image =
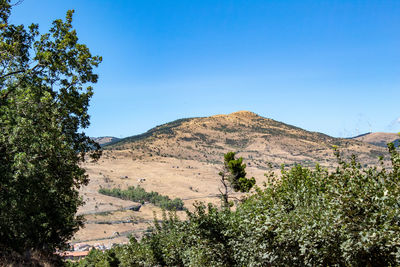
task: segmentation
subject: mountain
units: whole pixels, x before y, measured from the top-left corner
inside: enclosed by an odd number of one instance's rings
[[[224,153],[231,151],[236,151],[243,157],[259,168],[267,168],[267,163],[271,161],[276,167],[282,164],[291,165],[298,163],[308,166],[313,165],[317,162],[324,166],[332,166],[337,162],[333,152],[333,146],[337,146],[345,157],[356,154],[362,163],[375,163],[378,156],[386,154],[386,150],[380,146],[349,139],[336,138],[317,132],[312,132],[290,125],[267,118],[262,117],[249,111],[240,111],[225,115],[217,115],[209,117],[202,117],[181,119],[158,126],[142,134],[122,139],[105,147],[110,150],[130,150],[132,155],[140,158],[157,156],[200,161],[210,163],[221,163]]]
[[[130,186],[140,186],[148,192],[154,191],[172,198],[179,197],[184,201],[185,207],[193,210],[193,204],[198,201],[210,202],[219,205],[220,201],[219,190],[221,185],[218,173],[221,171],[223,154],[229,151],[237,151],[247,165],[246,171],[249,177],[255,177],[258,187],[268,180],[264,175],[270,161],[276,170],[282,164],[291,165],[300,163],[306,166],[311,166],[318,162],[323,166],[333,168],[338,165],[332,146],[337,146],[345,158],[355,153],[363,164],[377,164],[379,155],[387,155],[387,149],[357,140],[336,138],[320,133],[307,131],[303,129],[260,116],[247,110],[226,115],[181,119],[155,127],[142,134],[122,139],[103,147],[103,155],[98,162],[86,161],[83,165],[90,179],[88,186],[82,187],[79,192],[86,204],[79,209],[79,214],[84,215],[86,220],[85,228],[80,229],[74,236],[73,243],[106,244],[128,242],[129,234],[140,238],[154,219],[154,211],[159,217],[162,213],[160,208],[148,203],[143,204],[139,211],[126,210],[138,203],[102,195],[97,191],[101,188],[118,188],[125,189]],[[177,215],[183,220],[186,216],[184,212],[178,210]],[[240,194],[232,195],[239,198]]]
[[[386,147],[387,147],[387,143],[393,142],[396,146],[399,146],[400,140],[400,135],[395,133],[377,132],[370,133],[372,132],[354,137],[352,139],[361,141],[372,144],[377,146]]]
[[[97,142],[100,146],[103,146],[114,143],[120,140],[120,138],[118,138],[110,136],[105,136],[103,137],[93,137],[92,139]]]

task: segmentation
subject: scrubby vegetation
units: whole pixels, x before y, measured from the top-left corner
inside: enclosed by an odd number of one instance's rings
[[[163,221],[159,223],[155,221],[154,229],[140,241],[131,238],[130,244],[117,247],[105,253],[93,253],[87,258],[74,266],[90,266],[97,261],[107,262],[107,258],[124,266],[319,266],[398,266],[400,262],[400,163],[399,153],[391,143],[389,149],[392,165],[389,169],[384,168],[382,161],[379,167],[362,168],[354,156],[349,163],[344,161],[336,150],[338,168],[332,172],[318,166],[312,169],[298,165],[288,170],[283,168],[279,179],[272,171],[267,174],[269,181],[264,189],[258,189],[233,211],[211,205],[197,204],[194,212],[187,212],[189,218],[185,221],[181,221],[172,213],[163,215]]]
[[[103,188],[99,189],[99,193],[110,196],[142,203],[149,202],[166,210],[184,210],[184,203],[180,198],[176,198],[172,200],[167,196],[160,195],[158,192],[150,191],[152,192],[146,192],[142,187],[138,186],[137,187],[131,186],[126,190],[122,190],[118,188],[108,189]]]

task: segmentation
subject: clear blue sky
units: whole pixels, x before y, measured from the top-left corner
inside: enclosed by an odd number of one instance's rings
[[[350,136],[369,131],[400,131],[400,0],[284,1],[259,1],[237,0],[233,1],[203,0],[140,0],[72,0],[66,1],[44,0],[25,0],[22,4],[14,8],[11,22],[20,24],[39,23],[42,32],[47,31],[52,20],[63,17],[68,9],[75,9],[74,24],[81,42],[87,44],[93,53],[103,56],[103,62],[97,70],[100,76],[90,108],[91,126],[85,132],[91,136],[103,136],[108,135],[123,137],[141,133],[157,125],[180,118],[224,114],[240,110],[249,110],[264,116],[309,130],[322,132],[334,136]]]

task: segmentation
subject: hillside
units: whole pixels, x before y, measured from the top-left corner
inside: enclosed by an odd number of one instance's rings
[[[89,185],[81,189],[80,193],[86,203],[79,211],[87,220],[86,226],[74,235],[73,243],[107,244],[127,242],[129,233],[140,237],[152,223],[154,211],[160,219],[161,209],[149,203],[143,204],[138,212],[126,209],[137,204],[98,193],[99,188],[118,188],[125,189],[131,186],[140,186],[149,192],[154,191],[172,198],[180,197],[187,208],[191,209],[193,204],[197,201],[211,202],[218,205],[220,201],[218,196],[220,183],[218,174],[221,169],[223,154],[229,151],[237,151],[247,165],[246,171],[249,177],[255,177],[259,187],[267,180],[264,175],[270,161],[277,170],[281,164],[292,165],[296,163],[311,166],[318,162],[322,165],[332,168],[337,165],[332,146],[336,144],[346,157],[353,153],[357,154],[363,164],[376,164],[378,155],[388,155],[385,148],[355,140],[334,138],[321,133],[311,132],[245,111],[224,115],[219,115],[208,117],[183,119],[158,126],[143,134],[122,139],[115,143],[105,146],[102,158],[96,163],[87,161],[84,165],[90,178]],[[185,212],[178,212],[179,217],[184,218]]]
[[[336,138],[320,133],[308,131],[270,119],[259,116],[254,113],[246,111],[240,111],[227,115],[218,115],[209,117],[182,119],[156,127],[143,134],[122,139],[106,147],[109,150],[121,150],[130,151],[132,157],[139,158],[157,156],[193,160],[210,163],[220,163],[223,155],[228,151],[237,151],[243,157],[260,168],[265,168],[268,161],[274,163],[276,167],[282,164],[291,165],[297,163],[305,165],[313,165],[316,161],[325,166],[332,166],[335,162],[335,158],[332,152],[332,146],[337,146],[347,156],[353,153],[357,155],[363,163],[375,162],[378,156],[384,154],[386,150],[376,146],[352,140]]]
[[[372,132],[374,133],[369,133],[354,137],[353,138],[353,139],[361,141],[372,144],[377,146],[386,147],[388,142],[394,142],[398,147],[400,139],[399,135],[395,133],[377,132]]]

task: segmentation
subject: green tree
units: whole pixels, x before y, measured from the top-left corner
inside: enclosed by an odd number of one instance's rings
[[[10,24],[9,19],[12,7],[10,0],[0,0],[0,178],[0,254],[11,250],[19,252],[35,250],[52,252],[56,248],[62,248],[82,224],[82,218],[75,215],[78,207],[82,202],[77,191],[79,187],[88,183],[88,177],[78,164],[89,158],[98,159],[100,155],[99,146],[81,131],[89,125],[88,104],[93,93],[90,85],[97,82],[98,76],[92,71],[101,61],[101,57],[93,56],[85,45],[79,43],[77,35],[71,24],[73,11],[68,11],[65,20],[55,20],[49,32],[41,35],[37,24],[33,24],[28,27]]]
[[[246,166],[243,162],[243,158],[241,157],[235,160],[235,152],[229,152],[224,155],[224,163],[222,171],[219,174],[221,178],[222,189],[219,189],[221,195],[222,203],[223,207],[229,207],[229,195],[233,188],[234,192],[249,192],[255,183],[255,178],[246,178],[246,172],[245,170]]]

